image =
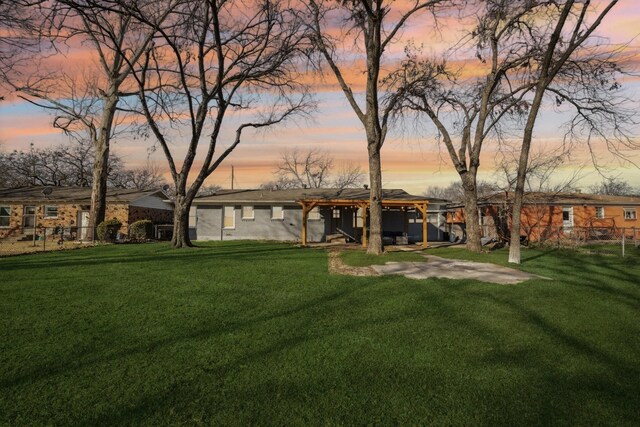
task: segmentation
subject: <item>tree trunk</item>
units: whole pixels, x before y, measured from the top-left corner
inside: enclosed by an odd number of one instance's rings
[[[521,220],[521,214],[523,202],[524,191],[518,191],[517,186],[514,197],[512,213],[511,228],[508,263],[520,264],[521,260],[520,240]]]
[[[93,142],[95,154],[93,169],[93,177],[90,212],[90,225],[92,228],[94,236],[97,229],[97,225],[105,220],[106,210],[106,203],[107,181],[109,166],[110,140],[118,99],[117,93],[115,88],[111,88],[110,94],[103,99],[104,103],[104,107],[98,134],[94,135]]]
[[[176,195],[174,210],[174,223],[173,234],[171,243],[174,248],[181,248],[193,246],[189,236],[189,211],[191,207],[192,199],[184,195]]]
[[[536,93],[533,99],[525,127],[523,136],[523,140],[520,153],[512,214],[511,236],[509,248],[509,263],[520,264],[521,260],[520,242],[521,220],[521,215],[524,197],[524,192],[528,163],[529,154],[532,142],[534,126],[542,102],[542,98],[546,89],[546,82],[541,82],[536,90]]]
[[[481,236],[481,232],[479,224],[479,220],[477,198],[477,193],[476,178],[474,174],[470,172],[468,172],[462,176],[464,195],[464,208],[466,239],[466,244],[467,250],[474,252],[481,252],[481,244],[480,240]]]
[[[90,226],[94,234],[97,229],[96,226],[105,220],[106,210],[106,202],[107,182],[109,155],[109,146],[108,142],[100,141],[101,138],[96,140],[95,149],[95,156],[93,168],[93,177],[91,197],[90,218]]]
[[[369,235],[367,253],[378,255],[384,252],[383,240],[382,213],[382,181],[380,153],[369,143],[369,166],[370,188],[370,208],[369,217],[370,221],[369,228]]]

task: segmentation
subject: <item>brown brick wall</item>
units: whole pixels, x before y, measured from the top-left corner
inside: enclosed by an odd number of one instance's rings
[[[107,207],[105,214],[105,220],[115,219],[119,220],[123,224],[119,231],[120,233],[124,234],[128,233],[128,227],[129,223],[128,220],[129,206],[126,204],[117,204],[109,203]]]
[[[171,224],[173,220],[173,211],[149,208],[137,207],[129,207],[129,205],[124,203],[117,204],[109,203],[106,210],[105,219],[117,219],[123,224],[120,230],[122,234],[128,233],[129,224],[138,220],[148,219],[157,224]],[[36,217],[35,221],[37,227],[55,227],[59,226],[67,228],[78,227],[78,213],[83,210],[88,210],[89,206],[77,204],[57,204],[58,208],[58,216],[55,218],[44,218],[44,205],[36,205]],[[31,230],[23,230],[23,219],[24,205],[20,204],[10,204],[10,223],[9,227],[0,228],[0,238],[13,235],[30,234]]]
[[[35,222],[37,227],[73,227],[77,226],[78,216],[79,210],[82,210],[82,206],[75,204],[54,204],[58,207],[58,215],[54,218],[44,218],[45,209],[45,205],[25,205],[28,206],[36,206]],[[11,204],[10,223],[9,228],[4,228],[0,229],[0,237],[5,237],[9,235],[16,235],[26,233],[31,233],[31,229],[23,230],[23,221],[24,205],[20,204]],[[46,206],[52,206],[53,204],[49,204]]]
[[[523,207],[521,218],[521,235],[526,236],[531,242],[540,240],[540,234],[547,238],[557,232],[563,225],[562,213],[563,205],[541,205],[527,205]],[[611,227],[631,229],[635,227],[640,229],[640,219],[630,220],[624,220],[624,206],[604,206],[604,219],[596,219],[596,205],[573,205],[573,227]],[[498,232],[499,224],[499,208],[495,206],[483,207],[483,214],[487,217],[484,223],[491,234]],[[640,215],[640,207],[629,207],[636,210],[636,216]],[[627,234],[633,234],[632,230],[627,230]],[[512,226],[509,218],[507,227]]]

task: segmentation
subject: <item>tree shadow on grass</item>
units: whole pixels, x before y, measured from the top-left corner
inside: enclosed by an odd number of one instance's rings
[[[137,354],[151,353],[163,347],[171,346],[184,341],[198,340],[232,333],[256,324],[263,323],[279,318],[287,317],[316,308],[322,307],[331,302],[342,298],[351,293],[355,292],[365,285],[355,287],[346,287],[339,291],[331,293],[274,313],[267,314],[242,321],[229,323],[217,328],[207,327],[189,331],[179,336],[174,336],[145,343],[99,357],[91,358],[92,351],[73,355],[77,359],[84,359],[71,365],[65,363],[61,363],[53,366],[49,365],[43,365],[27,373],[10,378],[0,380],[0,388],[10,388],[27,382],[38,381],[57,375],[79,370],[91,365],[107,362],[111,362],[115,360]]]
[[[66,255],[62,257],[44,260],[32,258],[10,259],[2,267],[2,271],[10,271],[26,269],[57,269],[82,266],[107,266],[111,264],[127,265],[140,263],[157,262],[204,262],[227,257],[231,257],[235,260],[255,261],[257,258],[270,256],[276,254],[284,255],[289,254],[295,254],[302,249],[287,244],[271,245],[258,244],[249,246],[245,245],[230,248],[224,247],[219,248],[204,246],[197,248],[173,249],[169,251],[160,251],[151,255],[140,256],[125,251],[116,255],[94,251],[90,255],[86,254],[75,256]]]

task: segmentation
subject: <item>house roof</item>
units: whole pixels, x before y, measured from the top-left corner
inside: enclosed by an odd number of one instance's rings
[[[337,200],[354,201],[368,201],[370,197],[370,191],[367,189],[352,189],[354,188],[340,189],[334,188],[332,189],[299,189],[277,190],[220,190],[215,194],[196,198],[193,204],[240,203],[265,204],[274,203],[288,203],[293,204],[302,200],[325,201]],[[423,196],[417,196],[409,194],[403,190],[399,189],[388,189],[383,191],[383,201],[418,201],[428,200]],[[438,199],[429,199],[429,201],[443,203],[447,201]]]
[[[533,192],[525,193],[524,204],[569,205],[640,205],[640,197],[624,196],[601,195],[581,193],[555,193]],[[479,200],[479,204],[483,205],[513,203],[514,192],[500,192]]]
[[[0,188],[0,202],[27,203],[69,203],[73,202],[77,203],[88,204],[91,202],[91,188],[85,187],[61,187],[29,186],[31,187],[7,188]],[[164,200],[168,198],[161,190],[151,189],[146,190],[130,189],[109,189],[107,192],[107,202],[112,203],[130,203],[143,197],[156,194]],[[51,189],[50,194],[46,195],[45,189]]]

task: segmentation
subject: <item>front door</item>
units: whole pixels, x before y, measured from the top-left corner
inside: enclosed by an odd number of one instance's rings
[[[80,211],[78,214],[78,224],[80,228],[78,231],[78,235],[80,240],[86,240],[90,236],[89,227],[89,217],[90,211]]]
[[[23,213],[23,218],[22,225],[23,223],[23,228],[28,229],[33,229],[35,226],[36,207],[34,206],[24,206]]]
[[[563,219],[563,229],[565,233],[570,233],[574,224],[573,215],[573,207],[563,207],[562,213]]]

